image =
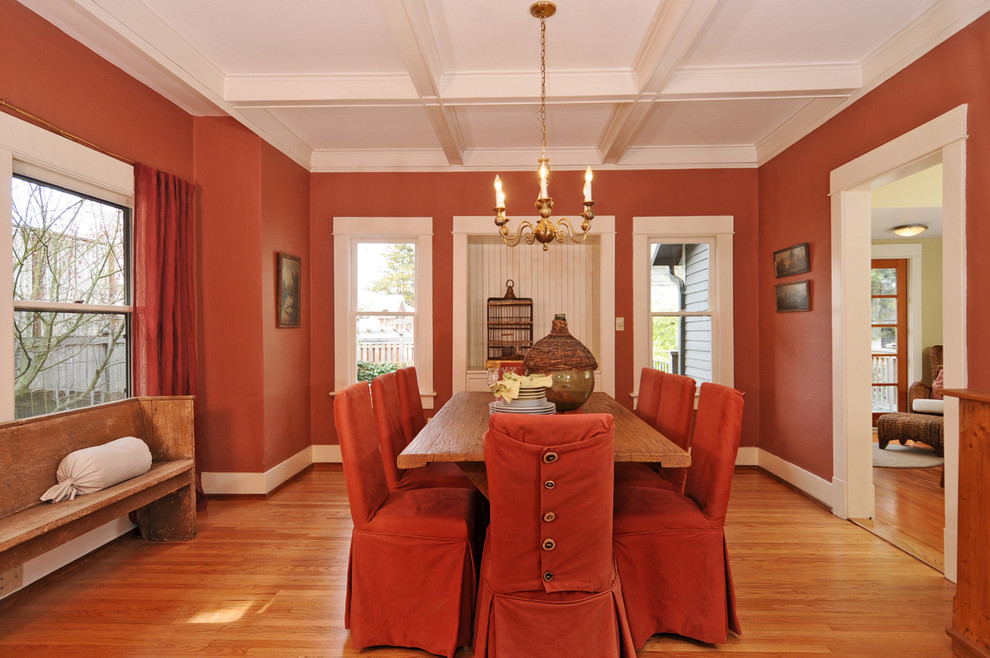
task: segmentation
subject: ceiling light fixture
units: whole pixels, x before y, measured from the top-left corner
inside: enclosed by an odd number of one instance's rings
[[[910,237],[918,235],[930,228],[926,225],[920,224],[909,224],[894,227],[890,229],[894,234],[905,237]]]
[[[505,199],[500,178],[496,175],[494,185],[496,194],[495,221],[504,242],[507,246],[514,247],[523,239],[528,245],[538,241],[543,244],[543,251],[548,250],[548,243],[554,240],[562,242],[567,238],[576,243],[585,242],[594,215],[591,191],[592,172],[590,166],[586,170],[585,176],[584,195],[581,232],[575,230],[568,219],[560,218],[555,225],[550,216],[554,203],[548,193],[549,159],[546,154],[546,19],[556,13],[556,5],[552,2],[537,2],[530,6],[530,14],[540,19],[541,29],[541,101],[539,115],[542,132],[542,154],[539,160],[540,191],[535,206],[540,216],[535,226],[529,221],[521,222],[517,231],[511,234],[507,226],[509,219],[505,214]]]

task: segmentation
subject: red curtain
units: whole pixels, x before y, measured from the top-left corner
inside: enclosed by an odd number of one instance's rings
[[[144,165],[135,164],[135,262],[134,362],[135,392],[139,395],[195,395],[197,370],[194,286],[195,241],[194,207],[194,186],[186,181]]]
[[[175,176],[141,164],[135,164],[134,278],[133,351],[134,390],[136,395],[195,395],[197,391],[197,351],[195,291],[195,242],[194,185]],[[205,506],[205,498],[198,483],[200,507]]]

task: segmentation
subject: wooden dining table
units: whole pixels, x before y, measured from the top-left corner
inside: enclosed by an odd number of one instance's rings
[[[423,467],[433,462],[452,462],[458,465],[484,495],[488,496],[487,477],[484,462],[483,437],[488,428],[490,414],[488,404],[495,400],[489,392],[457,392],[437,413],[397,457],[397,465],[403,469]],[[690,455],[609,395],[596,391],[579,410],[584,413],[608,413],[614,417],[614,462],[652,462],[668,468],[687,467],[691,462]]]

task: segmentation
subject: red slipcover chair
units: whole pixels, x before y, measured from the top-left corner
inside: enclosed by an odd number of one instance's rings
[[[660,379],[662,372],[656,369],[644,367],[641,372],[639,391],[635,412],[639,417],[652,426],[656,421],[661,391],[661,384]]]
[[[408,444],[426,424],[419,388],[417,375],[415,367],[408,367],[397,370],[396,374],[399,396],[399,402],[403,429]]]
[[[607,414],[542,416],[503,414],[492,414],[484,441],[491,510],[491,518],[483,559],[477,611],[475,657],[561,656],[568,658],[581,657],[636,656],[622,603],[622,592],[612,553],[612,470],[614,450],[613,419]]]
[[[371,384],[374,418],[376,422],[382,462],[389,487],[393,491],[432,487],[453,487],[475,490],[476,488],[455,463],[432,463],[423,468],[401,469],[397,466],[397,457],[409,442],[403,429],[402,424],[397,377],[395,373],[386,373],[374,378]]]
[[[673,633],[708,643],[724,643],[728,630],[741,633],[736,611],[735,598],[724,534],[724,525],[740,434],[743,402],[741,393],[728,387],[702,383],[692,449],[692,464],[688,469],[684,493],[665,488],[635,487],[617,488],[614,508],[614,547],[619,572],[622,578],[626,607],[635,646],[641,648],[653,633]]]
[[[472,543],[479,517],[479,494],[464,489],[434,488],[390,492],[383,469],[372,413],[372,401],[368,384],[359,382],[338,392],[334,404],[335,423],[340,444],[348,499],[353,523],[346,593],[345,623],[355,649],[381,645],[414,647],[452,658],[459,646],[469,646],[472,632],[472,610],[476,593],[476,550]]]
[[[654,369],[644,368],[641,377],[639,402],[644,403],[644,389],[647,395],[646,408],[640,417],[648,420],[652,426],[674,443],[685,450],[689,450],[691,445],[691,432],[694,418],[695,380],[686,376],[662,372]],[[655,464],[617,464],[616,471],[616,487],[639,486],[661,487],[683,492],[686,473],[684,468],[662,468]]]

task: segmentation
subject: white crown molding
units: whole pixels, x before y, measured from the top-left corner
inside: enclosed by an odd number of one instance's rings
[[[683,146],[637,147],[626,150],[621,163],[601,164],[598,152],[593,149],[553,150],[549,154],[554,171],[581,170],[588,166],[598,169],[633,169],[642,170],[720,168],[756,168],[756,148],[750,145],[702,146]],[[452,170],[441,149],[385,150],[352,149],[348,150],[315,150],[309,170],[320,173],[375,171],[386,172],[431,172]],[[465,152],[464,165],[452,169],[458,171],[520,171],[535,170],[537,166],[538,149],[470,150]]]

